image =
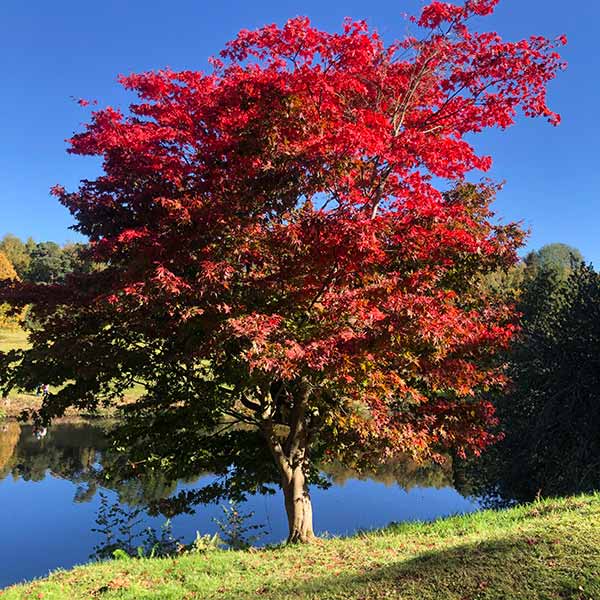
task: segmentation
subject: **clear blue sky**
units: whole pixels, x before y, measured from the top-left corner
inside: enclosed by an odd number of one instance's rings
[[[99,165],[92,159],[67,156],[64,139],[78,129],[88,114],[69,97],[95,99],[101,104],[126,105],[127,97],[116,84],[115,75],[164,67],[205,69],[207,57],[216,53],[240,28],[253,28],[301,14],[309,16],[318,27],[337,29],[345,16],[365,18],[390,41],[405,31],[402,13],[418,11],[422,0],[228,0],[224,1],[188,0],[3,0],[0,4],[0,70],[3,80],[0,107],[0,236],[7,232],[40,240],[51,239],[61,242],[78,239],[68,228],[71,216],[47,192],[55,182],[74,189],[79,179],[96,175]],[[496,14],[486,20],[486,28],[497,30],[508,40],[535,33],[553,37],[566,32],[570,42],[563,53],[570,66],[550,87],[551,108],[562,113],[564,123],[557,129],[542,121],[523,120],[506,132],[489,132],[479,136],[476,143],[481,152],[494,156],[493,178],[507,181],[495,207],[504,220],[523,220],[533,231],[528,245],[533,248],[558,240],[578,247],[587,259],[600,266],[600,188],[599,147],[600,53],[597,35],[600,18],[600,3],[596,0],[502,0]]]

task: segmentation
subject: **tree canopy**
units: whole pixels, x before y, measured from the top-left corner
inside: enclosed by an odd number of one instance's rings
[[[122,85],[139,97],[126,113],[111,107],[95,111],[84,131],[72,137],[70,153],[102,157],[104,174],[70,192],[57,185],[53,192],[77,219],[76,230],[90,238],[90,257],[107,265],[101,272],[73,274],[52,285],[6,285],[2,296],[17,304],[30,303],[40,328],[31,335],[32,349],[4,355],[1,383],[32,389],[41,379],[60,388],[46,399],[39,417],[48,420],[71,405],[88,408],[117,400],[134,381],[145,383],[147,394],[126,409],[118,443],[132,446],[131,476],[141,469],[161,469],[174,478],[209,468],[223,478],[190,500],[265,490],[275,481],[283,488],[292,542],[313,537],[308,482],[317,479],[316,462],[325,457],[357,468],[408,450],[417,459],[437,457],[449,446],[459,453],[479,451],[492,440],[493,411],[484,393],[505,380],[494,356],[513,337],[512,310],[476,284],[484,274],[514,263],[522,235],[517,225],[495,225],[490,207],[494,186],[464,184],[468,172],[490,168],[491,158],[478,155],[466,137],[489,127],[510,127],[520,109],[526,116],[560,120],[546,104],[546,85],[563,65],[555,49],[566,41],[538,37],[506,43],[496,34],[470,31],[469,17],[490,15],[498,0],[469,0],[463,7],[432,1],[412,23],[420,35],[388,44],[364,22],[346,21],[340,34],[318,30],[305,17],[240,33],[212,62],[211,73],[166,70],[121,77]],[[450,181],[438,190],[433,181]]]

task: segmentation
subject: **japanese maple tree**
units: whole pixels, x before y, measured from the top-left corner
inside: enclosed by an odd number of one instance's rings
[[[126,409],[120,440],[130,446],[130,474],[155,468],[178,478],[210,468],[223,478],[188,501],[265,489],[275,480],[283,489],[291,542],[310,540],[314,533],[308,484],[316,479],[318,460],[339,460],[358,468],[406,451],[418,458],[439,458],[447,448],[460,454],[481,450],[494,439],[487,431],[495,418],[484,393],[504,380],[495,352],[509,343],[514,330],[510,309],[478,283],[484,273],[513,263],[523,236],[517,225],[496,225],[489,207],[494,186],[465,184],[468,172],[489,170],[491,158],[478,155],[466,137],[491,127],[509,128],[519,112],[557,124],[560,118],[546,106],[546,85],[563,66],[556,49],[565,38],[504,42],[497,34],[471,31],[468,18],[490,14],[499,0],[469,0],[462,6],[432,1],[412,23],[419,35],[388,44],[364,22],[346,21],[340,34],[317,30],[304,17],[238,34],[212,62],[210,73],[166,70],[121,77],[120,82],[139,98],[125,113],[112,107],[94,111],[86,129],[71,139],[70,153],[103,157],[103,174],[70,192],[58,186],[52,191],[76,218],[75,229],[90,239],[90,259],[106,266],[94,273],[70,275],[64,283],[38,286],[7,283],[1,297],[17,306],[29,304],[38,327],[30,333],[31,349],[3,355],[2,385],[32,389],[42,380],[60,388],[46,399],[38,418],[48,420],[72,406],[88,408],[117,401],[134,382],[144,383],[147,393]]]

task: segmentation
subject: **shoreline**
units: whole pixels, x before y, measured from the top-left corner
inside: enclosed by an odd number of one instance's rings
[[[351,537],[321,538],[309,545],[285,545],[236,551],[204,547],[168,558],[134,558],[93,563],[55,572],[46,577],[0,590],[1,599],[46,598],[72,600],[96,597],[122,599],[157,598],[173,599],[196,598],[243,599],[247,598],[315,600],[319,599],[370,600],[401,597],[405,600],[455,600],[459,598],[495,600],[544,600],[548,598],[600,598],[600,493],[566,498],[542,500],[503,510],[490,510],[439,519],[430,523],[412,522],[391,525],[384,529],[359,533]]]
[[[5,398],[0,398],[0,422],[3,420],[15,420],[23,422],[31,422],[30,418],[24,421],[20,418],[24,411],[31,412],[35,412],[41,407],[42,401],[41,397],[34,396],[23,394],[19,394]],[[115,418],[118,408],[114,406],[106,408],[105,407],[93,412],[87,411],[82,411],[75,408],[68,408],[63,416],[57,418],[52,422],[61,422],[66,419],[72,421],[77,419],[86,420],[106,419]],[[124,402],[129,401],[125,397]]]

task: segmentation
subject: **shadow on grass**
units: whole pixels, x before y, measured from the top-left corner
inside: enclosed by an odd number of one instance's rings
[[[405,600],[539,600],[543,599],[600,600],[600,549],[590,545],[574,549],[573,545],[564,545],[559,541],[523,538],[512,538],[486,543],[464,545],[445,550],[428,552],[412,559],[402,560],[386,566],[335,576],[313,579],[307,582],[293,582],[260,591],[262,598],[345,599],[368,600],[382,598],[393,598]]]

